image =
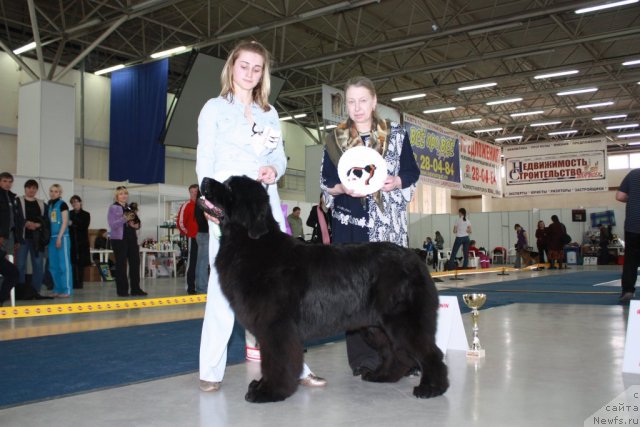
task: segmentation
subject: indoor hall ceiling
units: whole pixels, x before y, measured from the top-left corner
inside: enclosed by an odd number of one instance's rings
[[[570,137],[607,136],[610,150],[640,149],[626,143],[640,141],[640,126],[609,130],[606,126],[640,124],[640,65],[622,66],[625,61],[640,59],[640,3],[576,15],[577,9],[614,1],[610,0],[573,1],[553,0],[357,0],[341,1],[309,0],[0,0],[0,46],[8,52],[37,39],[41,42],[41,59],[55,65],[43,78],[54,79],[74,68],[92,72],[120,63],[130,65],[147,61],[152,53],[183,45],[193,50],[170,58],[170,91],[178,91],[195,51],[224,58],[238,40],[250,38],[261,41],[274,55],[274,73],[286,80],[277,105],[281,115],[307,113],[298,122],[311,127],[321,124],[321,84],[341,87],[350,76],[364,74],[376,82],[379,102],[497,144],[513,144],[563,138],[567,135],[548,135],[554,131],[575,131]],[[574,69],[574,74],[551,78],[535,79],[540,74]],[[458,88],[481,83],[497,83],[489,88],[463,91]],[[395,96],[423,93],[424,98],[393,102]],[[559,92],[596,87],[596,91],[564,96]],[[486,102],[522,97],[521,101],[492,105]],[[456,106],[452,111],[423,114],[425,110]],[[38,49],[22,53],[21,57],[39,58]],[[513,117],[513,113],[543,111],[536,115]],[[583,105],[606,102],[613,104],[596,107],[576,108]],[[43,73],[44,66],[30,70],[35,78]],[[451,121],[481,119],[475,122],[455,124]],[[474,130],[502,128],[478,134]],[[513,135],[523,139],[498,140]],[[594,121],[601,116],[622,116]],[[637,132],[639,137],[619,138]]]

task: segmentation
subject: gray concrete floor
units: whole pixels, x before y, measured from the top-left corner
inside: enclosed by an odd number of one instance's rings
[[[411,395],[412,387],[418,383],[418,378],[406,378],[395,384],[370,384],[350,375],[344,343],[340,342],[309,349],[305,360],[315,372],[330,381],[328,387],[321,389],[300,388],[292,397],[281,403],[255,405],[243,401],[248,381],[259,376],[259,365],[253,362],[228,367],[222,390],[212,394],[198,391],[198,377],[196,373],[73,396],[0,410],[0,426],[68,426],[75,425],[108,426],[364,426],[581,426],[587,418],[630,386],[640,384],[640,376],[621,374],[628,309],[622,306],[532,304],[515,304],[480,311],[480,337],[488,355],[481,361],[469,361],[463,352],[449,352],[446,357],[451,385],[445,396],[420,401]],[[202,305],[156,309],[0,321],[0,339],[31,335],[28,331],[33,329],[51,333],[64,333],[65,328],[94,328],[201,317]],[[153,296],[183,293],[183,283],[180,279],[146,279],[145,288]],[[514,273],[503,277],[492,274],[465,278],[464,286],[497,281],[567,273],[542,271]],[[74,301],[114,299],[113,292],[98,284],[91,284],[75,295]],[[468,337],[471,332],[470,315],[462,315]],[[443,281],[441,287],[456,286],[456,282]]]

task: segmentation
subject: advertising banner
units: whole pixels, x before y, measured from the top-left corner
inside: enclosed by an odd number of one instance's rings
[[[604,138],[591,138],[573,141],[564,141],[508,146],[503,147],[506,173],[504,196],[509,197],[560,194],[567,193],[608,191],[608,185],[606,175],[606,142]]]
[[[458,136],[456,132],[411,115],[404,114],[404,126],[409,135],[411,143],[421,175],[420,180],[428,184],[455,189],[461,189],[459,143]]]
[[[459,134],[460,155],[460,159],[462,174],[462,186],[464,190],[477,192],[497,197],[502,197],[502,181],[500,173],[501,167],[501,148],[497,146],[463,134]]]

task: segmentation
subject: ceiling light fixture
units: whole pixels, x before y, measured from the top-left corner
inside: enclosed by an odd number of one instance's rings
[[[476,133],[484,133],[495,132],[503,130],[503,128],[501,127],[494,127],[496,128],[491,128],[474,130],[473,132]]]
[[[21,47],[14,50],[13,49],[13,53],[16,55],[19,55],[23,53],[27,52],[36,48],[36,42],[34,41],[32,42],[27,44]]]
[[[635,146],[640,145],[640,142],[632,142],[627,144],[627,145],[631,146]]]
[[[623,62],[622,65],[625,66],[637,65],[640,64],[640,59],[635,59],[637,60],[632,60]]]
[[[591,88],[587,88],[575,89],[566,91],[558,92],[557,95],[560,96],[564,96],[578,94],[594,92],[598,90],[598,88],[597,87],[593,87]]]
[[[637,123],[627,123],[623,124],[619,124],[607,126],[606,129],[611,130],[618,129],[622,129],[638,127],[640,125]]]
[[[533,111],[514,113],[510,114],[511,117],[518,117],[530,115],[537,115],[542,114],[545,112],[542,110],[535,110],[537,111]]]
[[[305,113],[300,113],[302,114],[297,114],[292,117],[290,116],[284,116],[279,119],[281,121],[286,121],[294,119],[303,118],[307,116],[307,114]]]
[[[491,87],[495,86],[498,84],[495,82],[487,82],[489,83],[485,83],[467,86],[460,87],[459,86],[458,91],[463,91],[479,89]]]
[[[626,118],[627,116],[627,114],[619,114],[615,115],[601,116],[591,118],[594,121],[601,120],[605,120],[621,118]]]
[[[564,70],[566,71],[550,72],[552,73],[542,74],[534,76],[534,79],[544,79],[563,76],[576,74],[579,73],[579,70]]]
[[[98,76],[101,75],[113,72],[114,71],[124,68],[125,68],[125,65],[123,64],[120,64],[100,70],[93,73]]]
[[[417,94],[409,95],[393,98],[390,100],[393,102],[395,102],[407,100],[422,98],[426,97],[426,94],[424,93],[420,94]]]
[[[615,137],[619,138],[625,138],[640,137],[640,133],[629,133],[627,134],[620,134]]]
[[[575,14],[581,14],[611,8],[636,3],[640,0],[622,0],[619,1],[593,6],[588,7],[575,10]]]
[[[337,125],[332,124],[330,125],[325,126],[321,126],[317,129],[322,130],[329,130],[337,127]]]
[[[181,46],[159,52],[151,54],[150,57],[154,59],[157,59],[181,53],[187,51],[187,47],[185,46]]]
[[[482,118],[472,118],[468,119],[465,119],[452,121],[449,123],[454,124],[460,124],[469,123],[478,122],[482,120]]]
[[[547,121],[549,122],[532,123],[528,125],[531,127],[548,126],[552,125],[556,125],[562,123],[561,121]]]
[[[607,101],[603,102],[599,102],[597,103],[585,104],[576,106],[577,109],[593,108],[613,105],[615,103],[612,101]]]
[[[456,109],[456,107],[440,107],[442,108],[438,108],[426,110],[423,111],[424,115],[425,114],[435,113],[448,111],[452,111]]]
[[[523,98],[519,97],[515,97],[517,98],[511,98],[499,100],[494,101],[486,102],[486,105],[490,106],[493,105],[505,104],[506,103],[519,102],[523,100]]]
[[[524,137],[521,135],[514,135],[512,136],[508,136],[495,138],[494,141],[499,141],[516,140],[520,140]]]
[[[549,136],[562,135],[566,135],[573,134],[578,132],[578,130],[566,130],[562,131],[558,131],[550,132],[548,134]]]

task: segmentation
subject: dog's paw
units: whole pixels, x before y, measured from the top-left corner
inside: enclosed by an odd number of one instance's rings
[[[253,380],[249,385],[248,390],[251,391],[255,389],[259,386],[261,380]]]
[[[262,403],[283,401],[287,396],[274,392],[267,387],[265,385],[262,381],[257,381],[255,380],[250,383],[247,394],[245,396],[245,400],[252,403]]]
[[[422,383],[413,389],[413,395],[418,398],[423,398],[423,399],[435,397],[439,396],[445,393],[448,388],[448,381],[443,384],[434,384]]]
[[[368,382],[395,382],[386,373],[379,371],[381,370],[372,371],[366,368],[362,368],[361,379]]]

